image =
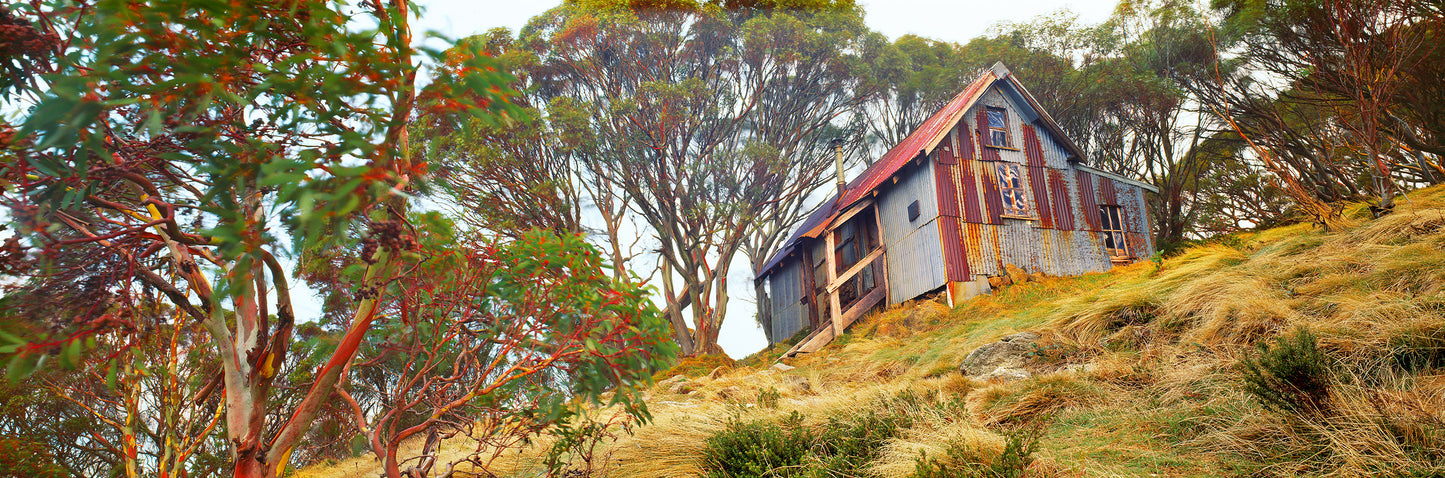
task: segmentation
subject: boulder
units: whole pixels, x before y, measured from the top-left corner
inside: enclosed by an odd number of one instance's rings
[[[1006,274],[1014,284],[1020,284],[1024,283],[1032,279],[1032,276],[1026,271],[1012,264],[1006,264],[1005,267]]]
[[[1000,276],[992,276],[988,277],[989,286],[993,289],[998,289],[1012,284],[1012,280],[1006,275]]]
[[[981,377],[1000,369],[1022,369],[1027,360],[1027,354],[1034,349],[1030,346],[1039,338],[1038,334],[1030,332],[1023,332],[1007,336],[997,342],[986,344],[970,352],[963,360],[959,366],[959,370],[964,376]]]
[[[784,372],[795,369],[795,367],[780,362],[774,364],[771,368],[780,372]]]

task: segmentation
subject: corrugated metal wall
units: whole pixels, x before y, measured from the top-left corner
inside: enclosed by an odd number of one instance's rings
[[[939,213],[933,166],[932,162],[926,162],[921,166],[908,168],[901,173],[899,182],[878,195],[878,209],[888,268],[889,293],[892,303],[899,303],[944,285],[946,273],[937,220]],[[910,222],[907,208],[914,200],[919,202],[919,216]]]
[[[1068,163],[1068,152],[1043,129],[1026,124],[1017,112],[1019,107],[997,91],[989,90],[951,133],[950,141],[959,141],[958,166],[953,177],[957,185],[958,216],[963,220],[960,230],[970,271],[974,276],[1003,274],[1003,264],[1012,264],[1031,272],[1041,272],[1052,275],[1075,275],[1107,269],[1112,266],[1102,247],[1102,239],[1095,233],[1098,221],[1097,192],[1092,186],[1094,175],[1079,171]],[[995,165],[998,160],[1028,165],[1029,171],[1025,178],[1038,218],[1031,220],[1000,217],[997,204],[998,192]],[[1001,107],[1009,112],[1011,144],[1019,150],[986,147],[978,140],[988,134],[986,107]],[[1111,184],[1117,195],[1129,196],[1119,192],[1132,186]],[[1080,174],[1089,177],[1081,184]]]
[[[803,287],[800,255],[795,255],[782,263],[769,277],[770,296],[772,309],[772,335],[776,341],[784,341],[809,325],[806,305],[802,303],[805,292]]]

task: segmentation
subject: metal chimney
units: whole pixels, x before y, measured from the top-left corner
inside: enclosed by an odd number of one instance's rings
[[[842,148],[844,140],[840,138],[836,138],[830,141],[835,153],[835,160],[837,179],[836,179],[839,198],[843,196],[845,191],[847,182],[845,176]]]

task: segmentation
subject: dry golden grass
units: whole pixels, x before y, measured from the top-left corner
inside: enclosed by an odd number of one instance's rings
[[[795,410],[806,414],[805,426],[825,427],[827,419],[870,412],[908,415],[915,420],[863,468],[874,477],[911,477],[921,453],[947,460],[948,443],[964,444],[974,460],[993,460],[1005,449],[1004,429],[1048,417],[1045,434],[1025,476],[1368,476],[1396,473],[1445,473],[1445,377],[1436,371],[1384,373],[1396,356],[1427,346],[1445,347],[1445,186],[1412,193],[1391,216],[1368,220],[1360,208],[1349,209],[1355,228],[1328,234],[1302,224],[1234,235],[1230,239],[1193,247],[1158,264],[1147,262],[1078,277],[1045,279],[1007,287],[949,309],[936,300],[918,300],[864,317],[849,333],[821,351],[785,360],[797,369],[782,373],[766,369],[786,347],[772,349],[735,363],[685,362],[657,377],[686,374],[699,388],[674,396],[655,386],[647,398],[654,420],[598,445],[592,477],[684,477],[701,475],[701,449],[730,420],[780,420]],[[1244,391],[1239,361],[1256,353],[1253,345],[1303,325],[1316,333],[1321,348],[1340,361],[1343,372],[1330,397],[1331,416],[1288,416],[1266,410]],[[972,349],[1024,329],[1042,333],[1042,348],[1064,351],[1058,356],[1043,354],[1030,364],[1035,378],[1015,383],[985,383],[956,373],[958,362]],[[490,471],[501,476],[540,476],[543,445],[506,455]],[[360,458],[295,475],[322,478],[376,474],[375,461]],[[934,399],[909,405],[880,399],[906,390]],[[760,392],[777,390],[777,408],[757,405]],[[795,388],[796,376],[807,380],[808,389]]]

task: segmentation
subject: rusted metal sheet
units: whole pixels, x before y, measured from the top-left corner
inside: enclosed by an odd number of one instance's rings
[[[1055,229],[1056,227],[1053,215],[1053,206],[1049,196],[1046,172],[1049,168],[1039,167],[1028,167],[1030,186],[1035,206],[1040,222],[1040,226],[1047,229]]]
[[[1079,231],[1074,238],[1075,246],[1081,255],[1081,262],[1091,267],[1087,271],[1101,271],[1108,270],[1112,265],[1107,254],[1104,250],[1102,238],[1098,232],[1092,231]]]
[[[1023,125],[1022,129],[1024,140],[1023,144],[1026,156],[1034,204],[1043,228],[1055,229],[1055,221],[1053,215],[1053,207],[1049,195],[1046,170],[1041,146],[1035,130],[1031,125]]]
[[[1003,208],[997,177],[993,167],[994,163],[985,161],[976,161],[974,165],[981,187],[981,192],[986,208],[988,223],[998,225],[1003,224],[1002,218]]]
[[[1145,206],[1146,202],[1141,189],[1130,185],[1115,183],[1118,187],[1117,194],[1119,203],[1127,213],[1124,226],[1127,232],[1145,232],[1149,230],[1145,227]]]
[[[964,240],[968,261],[974,274],[995,275],[1002,273],[998,235],[998,226],[986,224],[964,224],[962,228],[965,235]]]
[[[1106,205],[1119,205],[1116,187],[1116,183],[1113,179],[1106,177],[1100,176],[1095,178],[1098,182],[1099,194],[1099,204]]]
[[[1130,232],[1126,234],[1131,253],[1137,258],[1146,259],[1153,255],[1152,247],[1150,247],[1151,241],[1147,238],[1148,234],[1140,233]]]
[[[946,164],[957,164],[957,159],[959,154],[952,141],[952,130],[945,139],[933,153],[934,157],[938,162]]]
[[[1054,229],[1068,231],[1075,230],[1073,209],[1070,203],[1070,194],[1061,172],[1055,169],[1047,169],[1048,178],[1047,183],[1052,203],[1054,222]]]
[[[1098,204],[1093,182],[1094,175],[1090,173],[1076,170],[1076,177],[1079,184],[1079,194],[1081,207],[1087,229],[1091,231],[1100,231],[1101,227]]]
[[[1031,272],[1039,271],[1039,267],[1034,257],[1034,253],[1038,240],[1034,228],[1028,221],[1011,219],[1005,219],[1005,224],[998,228],[1001,259],[1004,264],[1012,264]]]
[[[959,282],[971,280],[971,277],[962,239],[960,235],[960,225],[958,217],[940,216],[938,222],[940,233],[941,248],[945,265],[945,276],[948,281]]]
[[[1046,166],[1041,145],[1035,129],[1030,125],[1022,125],[1023,140],[1023,147],[1027,160],[1027,165],[1031,167],[1039,167],[1041,168]]]
[[[940,154],[938,162],[932,166],[938,203],[938,215],[957,218],[960,211],[958,195],[958,187],[956,180],[958,164],[944,161],[944,155]]]
[[[976,141],[979,146],[979,150],[981,154],[981,159],[987,161],[1000,161],[999,150],[985,146],[989,133],[988,126],[987,109],[982,107],[978,107],[975,114]]]
[[[976,169],[973,151],[975,144],[965,122],[960,121],[957,131],[960,148],[964,153],[961,158],[958,170],[960,174],[959,188],[960,187],[959,197],[962,204],[962,210],[964,222],[973,223],[983,223],[981,197]]]

